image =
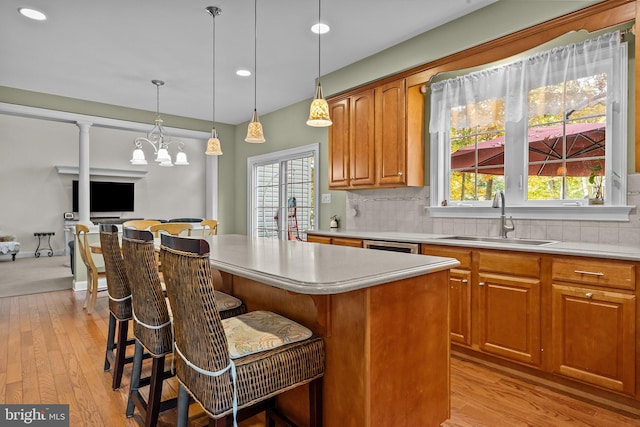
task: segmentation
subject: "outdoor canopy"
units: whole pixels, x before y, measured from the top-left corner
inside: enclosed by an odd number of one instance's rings
[[[564,176],[590,176],[592,167],[602,162],[591,158],[596,157],[604,158],[605,152],[606,123],[578,123],[566,125],[566,161],[564,165],[561,161],[563,149],[563,125],[555,126],[530,128],[528,132],[529,146],[529,176],[560,176],[564,174],[558,169],[564,166],[566,170]],[[470,173],[476,173],[476,146],[478,159],[477,161],[478,173],[498,175],[504,175],[504,135],[494,139],[466,146],[451,154],[451,170]],[[591,160],[580,160],[587,157]],[[604,174],[604,163],[601,168]]]

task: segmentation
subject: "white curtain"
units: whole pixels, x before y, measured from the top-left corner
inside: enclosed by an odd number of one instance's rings
[[[539,103],[534,106],[528,107],[528,90],[603,73],[613,76],[618,75],[620,36],[619,32],[605,33],[599,37],[549,50],[507,65],[480,71],[435,83],[431,86],[431,113],[429,132],[433,134],[448,134],[451,128],[463,128],[486,125],[503,119],[506,123],[519,122],[528,115],[538,115],[548,113],[554,115],[569,109],[579,109],[598,102],[605,102],[605,99],[582,99],[578,97],[563,105],[553,101]],[[608,102],[619,100],[619,91],[617,82],[612,78],[608,78],[606,92]],[[498,116],[497,109],[490,107],[499,98],[505,98],[504,118]],[[472,105],[483,101],[483,108],[473,108]],[[460,107],[452,119],[451,108]]]

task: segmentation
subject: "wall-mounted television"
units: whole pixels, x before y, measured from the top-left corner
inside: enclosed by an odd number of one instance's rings
[[[134,183],[122,182],[90,181],[90,212],[134,212]],[[79,212],[78,193],[78,180],[73,180],[73,212]]]

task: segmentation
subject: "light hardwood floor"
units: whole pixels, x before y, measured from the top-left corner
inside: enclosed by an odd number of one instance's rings
[[[99,297],[95,312],[88,316],[82,308],[84,294],[70,291],[53,292],[0,299],[0,402],[12,404],[65,403],[70,404],[70,426],[140,426],[140,416],[128,420],[124,415],[129,384],[130,366],[125,369],[122,388],[116,392],[111,389],[111,375],[102,370],[106,338],[108,314],[106,297]],[[451,373],[452,395],[451,399],[452,415],[444,427],[517,426],[592,426],[597,427],[640,426],[640,419],[628,417],[494,371],[474,363],[453,358]],[[191,421],[194,426],[208,425],[203,413],[192,405]],[[175,425],[175,410],[161,414],[159,426]],[[260,416],[241,423],[241,427],[256,427],[262,425]],[[167,396],[174,395],[176,391],[174,382],[166,391]]]

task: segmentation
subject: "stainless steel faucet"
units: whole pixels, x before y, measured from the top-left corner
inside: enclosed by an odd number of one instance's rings
[[[507,225],[506,221],[507,221],[505,214],[505,196],[503,190],[498,190],[495,195],[492,204],[492,208],[497,208],[500,203],[501,209],[501,237],[508,238],[507,232],[514,231],[515,227],[513,220],[511,215],[509,218],[511,225]]]

